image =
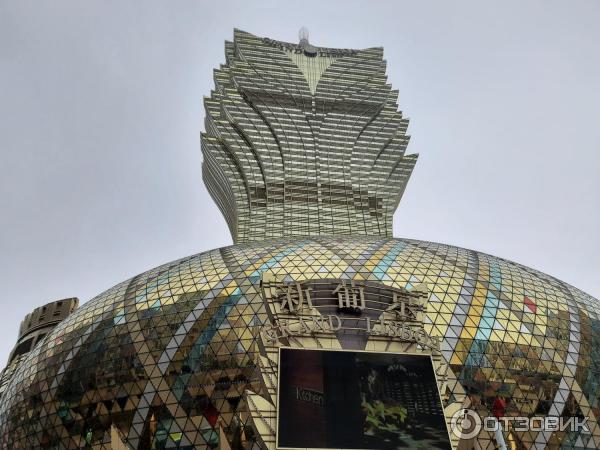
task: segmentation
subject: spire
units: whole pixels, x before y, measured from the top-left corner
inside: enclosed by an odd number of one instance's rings
[[[299,46],[303,51],[304,56],[313,57],[317,56],[318,52],[318,48],[313,46],[309,42],[309,30],[305,27],[301,27],[298,34],[299,36]]]
[[[309,31],[305,26],[301,27],[298,33],[299,39],[300,44],[306,43],[307,45],[309,42]]]

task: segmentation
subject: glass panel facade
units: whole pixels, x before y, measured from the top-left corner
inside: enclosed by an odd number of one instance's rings
[[[266,450],[276,449],[279,348],[272,341],[283,340],[286,347],[373,352],[390,355],[406,351],[428,354],[436,374],[446,425],[456,413],[468,408],[483,417],[491,415],[587,418],[589,433],[551,430],[521,431],[512,426],[503,430],[509,449],[600,448],[600,301],[552,277],[504,259],[448,245],[391,237],[392,218],[417,157],[405,154],[407,121],[397,109],[397,92],[387,83],[382,48],[353,50],[313,47],[304,36],[300,44],[282,43],[236,30],[233,41],[225,44],[226,62],[215,71],[215,89],[206,100],[206,132],[202,135],[203,173],[207,188],[225,216],[236,245],[201,253],[162,265],[115,286],[79,307],[56,325],[54,313],[47,309],[44,321],[52,319],[52,327],[36,331],[36,340],[27,353],[18,354],[0,377],[0,447],[8,449],[52,448],[57,449],[86,448]],[[454,449],[495,449],[495,434],[484,430],[473,438],[450,436]],[[315,404],[325,400],[313,385],[301,397]],[[374,423],[366,432],[376,435],[382,430]],[[405,412],[416,412],[413,400]],[[298,327],[291,336],[291,318]],[[71,310],[64,301],[59,312]],[[23,325],[30,332],[37,322]]]

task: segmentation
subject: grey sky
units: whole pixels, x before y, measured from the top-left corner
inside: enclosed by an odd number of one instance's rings
[[[0,1],[0,272],[2,315],[0,322],[0,368],[15,341],[19,322],[34,307],[54,299],[77,295],[83,302],[126,278],[170,260],[231,243],[225,223],[202,184],[199,136],[204,116],[202,99],[213,87],[212,70],[224,60],[224,39],[231,39],[233,27],[281,40],[294,41],[302,24],[310,29],[312,44],[347,48],[384,46],[390,82],[400,91],[400,107],[411,120],[409,152],[421,155],[395,219],[395,235],[447,243],[492,253],[543,270],[600,298],[600,127],[598,123],[600,99],[600,1],[506,1],[502,2],[428,1],[179,2]]]

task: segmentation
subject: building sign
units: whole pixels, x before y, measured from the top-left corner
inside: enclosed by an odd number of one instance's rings
[[[274,344],[285,338],[296,336],[310,336],[318,334],[329,334],[341,331],[356,331],[358,327],[344,327],[342,319],[337,315],[330,314],[325,316],[300,317],[296,320],[290,321],[282,321],[278,324],[264,326],[262,334],[267,343]],[[359,329],[368,336],[377,336],[393,338],[403,341],[410,341],[433,350],[439,349],[439,338],[428,335],[422,328],[416,328],[402,322],[381,319],[374,320],[367,318],[358,319],[365,325]]]
[[[313,404],[318,406],[323,407],[325,403],[324,394],[325,393],[314,390],[305,388],[295,387],[296,397],[297,400]]]
[[[311,287],[305,287],[298,283],[292,283],[288,284],[280,283],[271,283],[266,289],[267,297],[277,302],[281,310],[294,314],[299,314],[305,309],[312,310],[313,308],[310,295]]]
[[[263,37],[262,42],[266,44],[279,49],[282,50],[300,54],[304,53],[304,49],[301,45],[273,40],[274,39],[264,38]],[[359,51],[352,49],[342,49],[324,48],[316,47],[317,52],[317,56],[332,57],[339,57],[356,55]]]
[[[351,333],[392,338],[397,340],[416,343],[420,346],[434,350],[439,348],[439,340],[435,337],[430,336],[423,330],[423,318],[428,296],[427,290],[423,288],[408,290],[386,286],[380,283],[345,280],[312,280],[286,283],[278,280],[273,274],[265,273],[261,284],[263,297],[275,317],[272,323],[263,327],[262,332],[265,342],[274,345],[295,336],[312,336],[342,333]]]
[[[365,309],[364,287],[356,284],[354,280],[347,282],[346,280],[342,280],[336,287],[333,292],[333,293],[338,295],[338,307],[341,311],[359,314]]]

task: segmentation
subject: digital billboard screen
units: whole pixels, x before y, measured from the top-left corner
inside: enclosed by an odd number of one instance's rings
[[[431,357],[426,355],[383,353],[351,351],[314,350],[282,348],[280,352],[277,444],[278,448],[327,449],[452,449],[449,438]]]

